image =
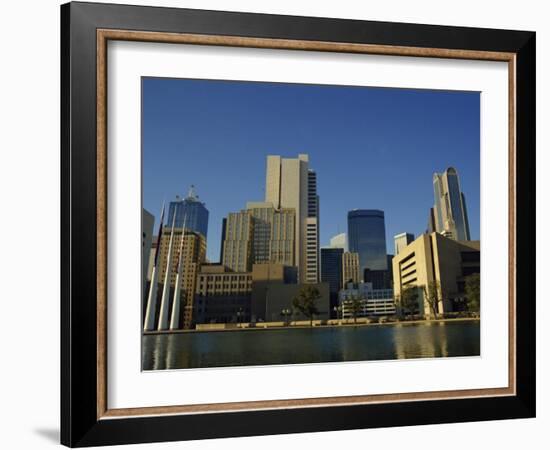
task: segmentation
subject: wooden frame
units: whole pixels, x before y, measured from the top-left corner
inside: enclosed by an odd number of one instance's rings
[[[535,33],[296,17],[98,4],[72,3],[62,6],[62,317],[62,443],[74,446],[329,430],[535,416],[534,313],[534,174],[534,91]],[[509,279],[509,386],[505,388],[287,400],[123,409],[108,409],[106,395],[106,329],[107,319],[106,296],[106,203],[106,135],[106,56],[108,40],[122,40],[410,56],[507,61],[509,66],[509,208]]]

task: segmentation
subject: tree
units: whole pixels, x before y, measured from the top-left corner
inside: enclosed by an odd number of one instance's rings
[[[418,294],[417,287],[412,285],[402,286],[400,298],[401,304],[402,309],[406,311],[411,315],[415,312],[418,306]]]
[[[352,294],[348,302],[350,309],[355,324],[357,321],[357,317],[362,310],[363,304],[362,300],[360,296],[356,294]]]
[[[442,299],[442,294],[440,284],[438,280],[429,281],[427,286],[422,286],[424,292],[424,296],[425,300],[428,304],[433,314],[434,318],[438,319],[438,307],[439,303]]]
[[[321,298],[321,294],[317,288],[309,285],[301,287],[296,297],[293,298],[293,307],[300,311],[303,314],[310,319],[310,326],[312,326],[313,316],[319,313],[315,303],[317,300]]]
[[[480,309],[480,274],[473,274],[465,278],[465,292],[467,300],[468,311],[479,313]]]

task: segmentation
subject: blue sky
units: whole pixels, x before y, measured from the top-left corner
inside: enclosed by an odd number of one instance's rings
[[[422,233],[426,228],[429,207],[433,205],[432,174],[453,166],[458,170],[462,189],[466,196],[472,239],[479,239],[480,165],[480,123],[479,92],[421,90],[272,83],[154,78],[144,78],[142,111],[143,163],[143,205],[158,219],[162,202],[173,200],[177,194],[185,195],[191,183],[210,212],[207,251],[209,260],[218,261],[222,218],[230,212],[243,209],[248,201],[261,201],[264,197],[266,155],[273,153],[295,158],[300,152],[309,154],[311,167],[317,172],[320,201],[321,245],[327,245],[331,236],[347,230],[347,211],[356,208],[385,210],[387,253],[393,253],[393,236],[401,232]]]

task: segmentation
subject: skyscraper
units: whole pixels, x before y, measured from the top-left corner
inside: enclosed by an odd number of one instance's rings
[[[334,306],[337,306],[338,300],[338,293],[342,286],[342,281],[343,277],[342,273],[343,255],[343,249],[339,248],[323,248],[320,250],[321,254],[321,282],[325,282],[329,284],[329,292],[331,311],[333,310]]]
[[[398,255],[401,249],[402,249],[414,241],[414,234],[408,233],[401,233],[399,234],[394,236],[394,243],[395,255]],[[392,266],[388,266],[389,269]]]
[[[346,233],[340,233],[330,238],[330,247],[333,248],[341,248],[345,251],[348,251],[347,238]]]
[[[235,272],[250,272],[253,264],[272,263],[282,264],[286,266],[295,266],[295,213],[293,209],[285,208],[276,211],[271,203],[263,202],[249,202],[246,209],[236,213],[229,213],[225,225],[222,258],[222,264]]]
[[[342,256],[342,286],[346,287],[345,286],[348,282],[357,283],[360,281],[362,277],[360,273],[359,266],[359,257],[358,253],[344,252]]]
[[[433,213],[430,211],[429,231],[433,230],[455,240],[462,241],[466,241],[470,240],[470,233],[466,205],[465,197],[460,188],[459,176],[455,168],[450,167],[443,173],[433,173],[434,202]]]
[[[385,232],[385,223],[384,212],[380,210],[360,210],[356,209],[348,212],[348,243],[350,252],[355,252],[359,254],[360,272],[362,277],[365,269],[374,270],[387,270],[387,260]]]
[[[249,271],[252,265],[252,247],[253,229],[252,218],[248,211],[242,211],[234,213],[229,213],[226,221],[225,236],[223,243],[223,265],[236,272],[245,272]]]
[[[275,209],[289,208],[294,209],[296,218],[295,235],[295,264],[298,268],[299,281],[303,283],[317,283],[319,276],[319,200],[316,189],[316,173],[309,169],[309,158],[307,154],[301,154],[296,158],[283,158],[277,155],[269,155],[267,159],[265,201],[271,203]]]
[[[199,199],[194,190],[194,186],[192,185],[189,190],[187,197],[183,199],[176,197],[175,201],[170,202],[168,216],[167,224],[172,224],[174,213],[176,214],[175,227],[178,228],[185,226],[186,230],[198,232],[202,234],[205,239],[207,238],[209,212],[206,208],[204,203],[200,202]]]

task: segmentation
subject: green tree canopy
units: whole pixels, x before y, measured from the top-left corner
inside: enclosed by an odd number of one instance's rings
[[[465,278],[465,292],[467,300],[468,310],[472,312],[476,312],[479,313],[480,309],[480,274],[473,274]]]
[[[322,297],[319,291],[315,286],[306,285],[306,286],[301,287],[298,293],[294,298],[292,303],[293,307],[310,319],[310,327],[313,321],[313,316],[319,313],[315,301]]]
[[[418,290],[417,286],[411,285],[402,286],[400,298],[401,306],[404,311],[410,315],[414,314],[414,313],[418,307]]]

